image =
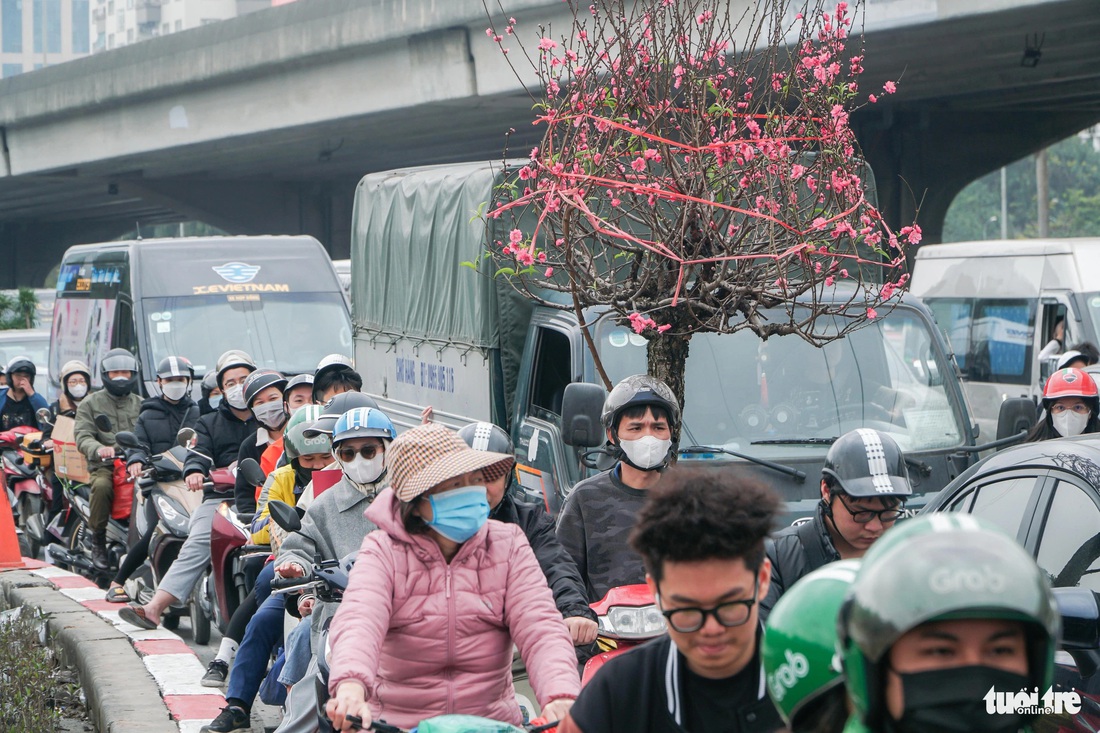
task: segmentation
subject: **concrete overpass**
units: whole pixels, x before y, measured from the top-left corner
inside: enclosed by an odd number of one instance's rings
[[[69,244],[106,239],[141,225],[194,218],[236,233],[313,233],[337,256],[347,256],[353,188],[363,173],[408,165],[501,157],[507,129],[513,128],[512,149],[524,151],[542,132],[531,126],[531,101],[495,46],[485,39],[486,20],[481,0],[310,0],[260,12],[0,81],[0,286],[39,283]],[[908,220],[918,204],[927,242],[938,240],[947,206],[960,189],[982,175],[1100,120],[1100,17],[1096,0],[867,0],[865,89],[900,77],[899,93],[855,115],[854,125],[877,175],[883,206],[892,222]],[[540,23],[566,27],[561,0],[503,0],[519,31],[532,37]],[[1026,38],[1042,36],[1041,59],[1032,69],[1021,65]]]

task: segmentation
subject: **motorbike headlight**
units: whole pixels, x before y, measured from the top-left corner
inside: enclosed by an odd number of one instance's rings
[[[606,615],[599,619],[602,634],[623,639],[648,639],[657,637],[666,632],[666,626],[664,618],[655,605],[637,607],[611,607]]]

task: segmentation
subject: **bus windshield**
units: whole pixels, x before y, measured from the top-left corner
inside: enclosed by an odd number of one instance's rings
[[[960,445],[964,432],[955,395],[944,387],[944,376],[951,373],[935,348],[929,326],[915,311],[901,306],[864,327],[819,349],[796,335],[772,337],[765,342],[748,330],[730,334],[697,334],[692,337],[686,368],[686,393],[681,446],[698,445],[720,447],[762,457],[824,455],[832,440],[853,429],[867,426],[890,434],[904,451],[940,449]],[[597,347],[612,382],[646,370],[646,340],[605,317],[596,328]]]
[[[230,349],[242,349],[254,358],[259,367],[273,368],[286,373],[312,372],[323,356],[333,353],[350,355],[353,351],[350,319],[342,294],[334,292],[315,293],[284,293],[236,295],[208,295],[150,298],[142,299],[142,315],[151,348],[150,365],[155,365],[165,356],[178,355],[190,359],[198,376],[214,369],[218,355]]]

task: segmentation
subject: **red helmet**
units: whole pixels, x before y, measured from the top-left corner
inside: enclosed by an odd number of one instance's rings
[[[1096,383],[1086,372],[1075,368],[1065,368],[1054,373],[1048,380],[1044,390],[1043,399],[1044,403],[1050,403],[1063,398],[1074,397],[1095,400],[1100,396]]]

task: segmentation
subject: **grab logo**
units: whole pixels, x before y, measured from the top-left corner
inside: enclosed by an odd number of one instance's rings
[[[939,594],[948,594],[960,592],[1001,594],[1007,587],[1007,578],[988,566],[979,567],[957,568],[948,567],[935,570],[929,575],[929,586],[932,592]]]
[[[773,673],[768,675],[767,681],[773,697],[776,702],[782,701],[788,691],[809,674],[809,664],[807,658],[802,654],[787,649],[785,653],[786,662],[778,667]]]

